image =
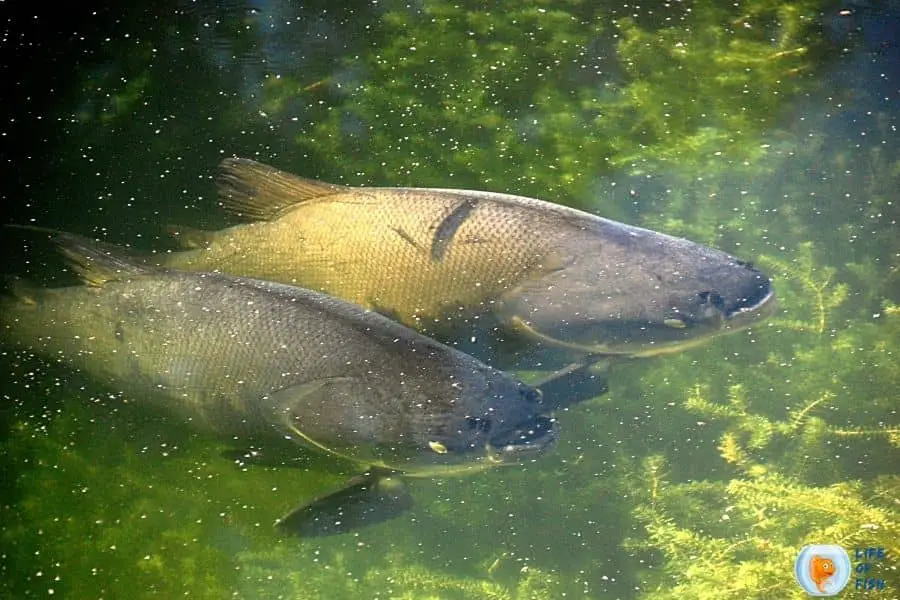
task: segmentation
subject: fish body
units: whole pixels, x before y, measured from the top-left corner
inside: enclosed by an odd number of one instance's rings
[[[836,568],[833,559],[817,555],[810,557],[809,568],[810,577],[821,594],[826,592],[826,584],[836,572]]]
[[[424,329],[464,308],[466,313],[489,312],[491,303],[521,281],[537,277],[545,269],[542,261],[550,257],[544,240],[536,235],[509,243],[485,225],[504,220],[503,208],[491,203],[472,203],[452,192],[378,189],[354,190],[304,202],[285,210],[278,218],[236,226],[209,236],[208,248],[162,256],[165,266],[187,270],[217,270],[308,287],[374,310],[383,310],[407,326]],[[540,226],[524,213],[514,223],[505,218],[511,234]]]
[[[290,286],[218,274],[153,269],[137,266],[74,235],[58,234],[57,239],[90,285],[34,290],[0,305],[0,337],[41,355],[64,360],[142,401],[152,401],[199,427],[232,437],[251,433],[291,439],[370,467],[433,476],[480,469],[548,448],[555,435],[551,421],[544,413],[537,391],[468,356],[348,302]]]
[[[158,255],[159,263],[176,269],[224,272],[308,287],[386,314],[411,327],[443,339],[460,324],[488,317],[506,331],[518,331],[534,343],[594,356],[647,356],[684,349],[716,335],[748,327],[774,310],[774,292],[768,278],[752,266],[725,253],[686,240],[604,219],[581,211],[525,197],[478,191],[412,188],[349,188],[301,178],[249,160],[225,159],[218,180],[223,207],[251,222],[202,235],[197,249]]]

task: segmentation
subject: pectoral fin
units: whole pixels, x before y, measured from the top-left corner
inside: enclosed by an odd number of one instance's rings
[[[446,254],[454,237],[462,225],[470,215],[477,205],[477,200],[473,198],[465,198],[462,202],[457,205],[441,222],[435,230],[430,252],[431,258],[434,262],[439,262],[443,261]]]
[[[349,480],[343,487],[297,507],[276,522],[276,528],[282,535],[295,535],[305,537],[319,537],[346,533],[395,518],[411,508],[413,501],[406,485],[395,472],[382,469],[371,469],[366,472]]]
[[[180,225],[171,225],[166,227],[167,232],[171,235],[181,249],[188,250],[194,250],[208,247],[215,238],[218,233]]]
[[[608,392],[607,375],[609,364],[609,359],[599,359],[591,356],[585,358],[584,362],[574,363],[556,371],[535,382],[529,382],[543,393],[543,403],[554,410],[563,409],[586,400],[593,399]]]
[[[232,214],[250,221],[264,221],[272,219],[285,209],[302,202],[337,193],[348,188],[341,186],[299,177],[252,160],[239,158],[229,158],[221,161],[216,181],[219,191],[221,205]]]

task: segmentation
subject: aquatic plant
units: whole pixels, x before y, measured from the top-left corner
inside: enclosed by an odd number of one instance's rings
[[[809,85],[803,73],[812,69],[814,57],[821,58],[822,39],[815,34],[818,2],[776,3],[759,0],[739,6],[704,1],[690,10],[674,4],[646,14],[635,14],[616,5],[571,2],[560,4],[534,0],[494,12],[477,3],[429,3],[416,9],[400,8],[384,12],[372,35],[380,43],[371,51],[348,59],[324,79],[304,80],[302,74],[280,73],[266,81],[263,107],[272,118],[288,118],[285,108],[299,101],[311,107],[310,124],[295,140],[316,164],[327,164],[326,157],[345,156],[336,175],[351,181],[383,184],[448,185],[510,191],[584,204],[594,197],[597,175],[614,167],[645,172],[651,163],[677,160],[682,167],[751,160],[765,152],[754,136],[769,125],[783,103]]]
[[[688,395],[684,408],[701,417],[725,426],[718,448],[723,459],[744,474],[754,477],[766,474],[772,464],[791,472],[805,474],[818,468],[827,459],[828,439],[858,437],[871,441],[880,438],[896,447],[900,447],[900,427],[880,426],[863,427],[859,426],[849,428],[832,425],[821,417],[813,416],[816,409],[825,410],[834,404],[834,394],[826,390],[804,404],[788,410],[785,420],[774,420],[761,413],[751,412],[742,384],[731,385],[727,391],[727,403],[721,404],[708,400],[704,387],[697,383]],[[772,456],[774,448],[782,458],[777,460]]]
[[[817,266],[813,258],[814,246],[812,242],[802,242],[790,261],[770,255],[762,255],[759,262],[770,271],[774,277],[786,279],[793,283],[799,284],[799,290],[792,286],[785,286],[783,293],[792,306],[794,314],[809,314],[813,317],[811,322],[781,318],[774,321],[776,325],[800,331],[812,331],[820,335],[826,331],[831,311],[843,303],[849,293],[849,286],[845,283],[834,283],[836,268],[829,266]]]
[[[730,481],[673,483],[667,480],[664,460],[657,455],[645,459],[644,488],[635,490],[640,499],[634,511],[635,520],[641,524],[645,535],[635,535],[624,543],[626,548],[644,557],[643,580],[641,598],[660,600],[671,598],[724,599],[761,599],[806,598],[806,594],[793,579],[793,563],[800,549],[807,544],[827,542],[847,546],[882,546],[887,552],[888,559],[874,565],[873,577],[887,578],[891,586],[900,562],[900,512],[897,508],[900,479],[895,475],[881,477],[871,482],[849,481],[822,487],[808,486],[793,478],[769,472],[750,478],[738,478]],[[866,593],[851,586],[842,594],[849,597],[863,597]]]
[[[3,503],[0,543],[4,549],[0,565],[7,573],[0,586],[10,597],[49,593],[50,588],[60,597],[108,596],[112,597],[179,596],[187,593],[200,598],[220,598],[232,595],[233,555],[264,537],[264,543],[271,543],[271,522],[295,499],[309,494],[295,485],[333,485],[333,476],[296,478],[290,469],[243,469],[218,455],[224,448],[208,438],[198,436],[177,421],[159,418],[128,406],[128,398],[106,393],[90,394],[93,389],[69,374],[57,381],[26,360],[19,369],[31,379],[17,415],[0,448],[13,476],[5,485],[21,498],[14,503]],[[62,386],[82,387],[79,394],[65,395],[58,390]],[[35,414],[26,406],[45,407]],[[283,493],[259,494],[259,489]]]
[[[452,600],[546,600],[557,596],[558,578],[534,568],[523,569],[511,582],[495,579],[490,573],[461,575],[411,562],[396,548],[380,555],[378,561],[367,560],[361,543],[353,553],[361,560],[349,561],[348,551],[331,548],[311,550],[291,542],[275,544],[271,549],[242,552],[237,559],[241,575],[241,595],[254,598],[293,598],[307,600],[324,600],[337,597],[348,598],[382,593],[392,598],[415,600],[438,598]]]
[[[651,408],[643,402],[641,420],[649,425],[665,417],[669,428],[681,427],[688,442],[646,459],[640,486],[631,488],[640,501],[632,514],[646,535],[632,535],[625,544],[645,566],[641,586],[644,598],[800,598],[805,596],[790,576],[794,558],[805,543],[821,543],[884,547],[893,558],[877,567],[890,586],[896,585],[898,524],[897,500],[900,481],[895,474],[900,440],[895,389],[900,389],[900,362],[896,358],[900,316],[894,297],[896,267],[876,261],[846,263],[838,251],[818,242],[797,242],[793,250],[762,246],[757,262],[775,277],[782,312],[747,337],[718,339],[711,347],[671,357],[639,373],[640,385],[630,385],[628,372],[612,380],[611,395],[656,399]],[[796,214],[766,229],[765,236],[799,239],[813,231]],[[872,235],[885,241],[890,228],[879,212],[870,218]],[[761,207],[788,216],[800,205],[769,200]],[[672,224],[692,205],[673,194],[673,213],[665,213]],[[726,468],[711,466],[703,455],[711,439]],[[729,223],[728,211],[737,208],[706,201],[704,207]],[[729,239],[754,239],[729,225]],[[690,468],[690,456],[705,461],[705,472]],[[721,234],[705,225],[694,230],[722,240]],[[871,191],[877,195],[890,188],[893,175]],[[620,419],[627,422],[631,411],[619,410]],[[644,425],[646,440],[656,431]],[[687,377],[700,363],[703,372]],[[862,596],[850,586],[849,597]]]
[[[665,16],[679,26],[648,28],[632,17],[617,19],[616,24],[620,40],[617,50],[631,81],[623,90],[624,102],[610,106],[609,117],[630,122],[632,136],[617,138],[611,160],[612,165],[645,170],[648,163],[673,160],[698,172],[721,161],[749,161],[761,157],[765,152],[761,145],[746,143],[783,105],[783,100],[803,89],[804,79],[797,76],[811,67],[808,55],[811,29],[815,21],[818,3],[781,4],[766,2],[752,2],[735,9],[713,2],[701,2],[690,10]]]

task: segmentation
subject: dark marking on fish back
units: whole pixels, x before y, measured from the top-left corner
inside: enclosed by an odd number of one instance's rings
[[[460,203],[450,214],[445,217],[436,229],[431,248],[431,256],[432,260],[439,262],[443,260],[451,242],[459,229],[477,205],[477,200],[473,198],[467,198]]]

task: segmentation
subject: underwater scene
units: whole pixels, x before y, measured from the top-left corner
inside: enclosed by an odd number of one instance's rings
[[[578,0],[165,1],[54,6],[4,2],[0,60],[6,75],[0,130],[3,270],[0,329],[0,598],[394,599],[398,600],[701,599],[900,598],[900,38],[900,3],[894,0],[614,2]],[[192,368],[159,367],[190,382],[208,371],[213,406],[165,398],[172,380],[146,380],[133,342],[142,336],[143,356],[180,354]],[[308,522],[308,515],[361,489],[381,493],[354,528],[349,509]],[[230,376],[244,365],[251,375],[282,380],[310,371],[288,397]],[[420,441],[418,454],[394,456],[391,443],[366,445],[369,428]],[[106,355],[75,330],[51,329],[63,322],[88,324],[114,339]],[[284,436],[262,443],[241,428],[274,418]],[[204,310],[175,328],[164,320],[195,298]],[[329,437],[348,417],[336,407],[375,422]],[[422,393],[395,414],[377,402]],[[235,385],[264,403],[235,404],[228,395]],[[302,367],[283,366],[284,353],[304,357]],[[348,371],[315,380],[336,361]],[[127,312],[102,304],[128,300]],[[402,478],[403,491],[379,485]],[[202,293],[232,299],[220,306]]]

